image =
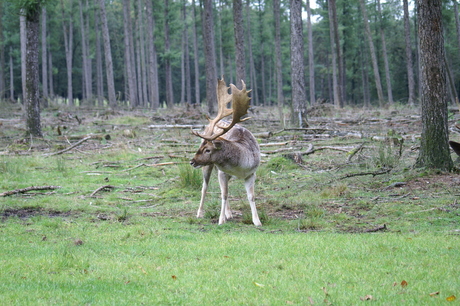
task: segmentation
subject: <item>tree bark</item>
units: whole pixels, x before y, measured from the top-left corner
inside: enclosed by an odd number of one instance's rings
[[[274,19],[275,31],[275,62],[276,70],[275,68],[276,78],[276,85],[278,105],[279,117],[281,123],[284,128],[284,119],[283,110],[284,102],[283,87],[282,68],[281,45],[280,22],[280,0],[273,0]]]
[[[306,96],[305,87],[304,64],[303,33],[302,18],[302,0],[290,0],[291,37],[291,73],[292,95],[292,101],[294,114],[293,119],[294,124],[300,127],[306,127]]]
[[[169,0],[164,0],[165,7],[164,8],[164,24],[165,58],[165,64],[166,98],[167,107],[171,109],[174,105],[174,97],[172,79],[171,55],[170,42],[170,23]]]
[[[48,89],[48,65],[47,42],[47,11],[45,6],[42,7],[41,22],[41,41],[42,63],[42,87],[44,103],[45,103],[44,107],[46,107],[47,100],[49,96]]]
[[[199,67],[198,44],[197,39],[196,28],[197,22],[195,4],[195,0],[192,0],[193,14],[193,18],[194,24],[192,28],[193,41],[194,55],[194,62],[195,84],[195,103],[199,103],[201,102],[200,95],[200,85],[199,78],[200,74]]]
[[[82,54],[82,72],[83,78],[82,91],[84,94],[85,99],[89,102],[92,100],[92,88],[91,67],[91,63],[89,53],[89,42],[87,37],[88,33],[88,30],[86,25],[84,16],[86,13],[84,14],[83,0],[79,0],[80,25],[81,36]],[[86,11],[86,6],[84,10]]]
[[[381,4],[380,3],[381,0],[377,0],[378,12],[380,32],[382,43],[382,50],[384,63],[385,71],[386,82],[388,95],[388,101],[391,106],[394,103],[393,98],[391,79],[388,58],[386,43],[384,28],[382,18]]]
[[[153,17],[152,1],[147,0],[146,5],[147,9],[148,29],[147,34],[148,32],[149,57],[149,99],[151,104],[151,108],[155,110],[159,108],[159,97],[158,78],[158,74],[157,55],[155,47],[155,39],[154,35],[155,23]]]
[[[64,42],[66,58],[67,78],[67,96],[69,105],[73,105],[73,83],[72,79],[73,75],[72,71],[73,65],[73,25],[72,16],[66,16],[63,0],[61,0],[62,19],[62,23],[64,35]],[[74,1],[70,0],[70,6],[71,8]],[[69,20],[67,25],[66,20]]]
[[[245,58],[245,48],[244,33],[242,11],[243,9],[242,0],[233,0],[233,18],[234,26],[235,48],[235,57],[236,73],[236,77],[235,84],[237,88],[242,89],[242,80],[247,82],[246,78],[245,69],[246,65]]]
[[[40,118],[40,102],[39,79],[39,31],[40,27],[39,22],[41,9],[40,2],[32,5],[25,10],[26,14],[26,35],[27,39],[26,48],[27,52],[26,59],[26,71],[25,100],[27,124],[26,130],[27,135],[31,135],[37,137],[42,137]]]
[[[128,94],[126,95],[128,98],[131,106],[137,106],[138,101],[137,100],[137,85],[135,71],[134,47],[132,44],[132,24],[130,14],[130,0],[123,0],[123,16],[124,20],[123,24],[124,34],[124,49],[126,70],[127,74]]]
[[[314,60],[313,39],[313,35],[311,19],[311,13],[310,0],[306,0],[307,15],[308,37],[308,48],[309,70],[309,85],[310,101],[311,105],[315,104],[316,100],[315,95],[315,69],[314,71],[315,64]]]
[[[13,60],[12,53],[13,55],[12,49],[10,46],[9,58],[10,76],[10,100],[12,101],[16,100],[14,98],[14,73],[13,64]]]
[[[407,68],[408,88],[408,106],[414,106],[415,98],[414,96],[415,90],[414,73],[413,68],[412,51],[411,44],[412,46],[410,35],[409,13],[408,8],[408,0],[403,0],[404,14],[404,20],[405,42],[406,64]]]
[[[422,129],[420,151],[416,162],[416,166],[450,171],[453,166],[448,143],[447,89],[446,78],[446,72],[444,64],[444,46],[442,16],[442,0],[419,0],[419,26],[418,30],[419,34],[421,81],[422,93],[421,99],[422,121]]]
[[[96,92],[98,105],[102,105],[104,94],[104,89],[102,60],[101,47],[100,26],[99,15],[96,9],[94,16],[95,24],[95,49],[96,55]]]
[[[336,108],[340,108],[342,104],[341,101],[341,95],[339,85],[339,81],[337,65],[337,53],[333,51],[336,50],[335,46],[336,42],[334,38],[336,29],[334,25],[334,17],[333,10],[334,12],[333,6],[335,5],[335,1],[328,1],[328,6],[329,28],[330,36],[331,52],[332,78],[333,100]]]
[[[98,1],[100,12],[100,16],[103,35],[104,42],[105,58],[106,72],[108,93],[109,105],[110,107],[115,108],[116,106],[116,99],[114,83],[113,67],[112,56],[109,31],[104,0],[94,0]]]
[[[383,92],[380,76],[378,64],[375,48],[373,41],[368,20],[368,16],[366,6],[364,0],[359,0],[363,16],[365,31],[367,38],[369,46],[369,50],[371,55],[372,66],[373,66],[374,77],[378,98],[380,106],[383,106],[384,101]]]
[[[339,97],[339,107],[343,107],[345,103],[345,95],[344,90],[345,84],[345,75],[344,62],[342,48],[339,37],[339,31],[337,11],[336,2],[335,0],[330,0],[329,3],[331,5],[332,21],[332,25],[334,29],[333,34],[334,43],[337,63],[337,68],[338,72],[337,79],[337,89]]]
[[[204,46],[205,54],[206,83],[206,98],[208,106],[208,112],[213,115],[215,107],[217,104],[217,92],[216,88],[217,78],[217,72],[216,59],[214,37],[213,6],[213,0],[204,0],[203,23]]]
[[[24,104],[25,95],[26,87],[26,49],[27,40],[26,27],[26,18],[24,14],[25,14],[22,9],[21,11],[20,20],[20,33],[21,55],[21,69],[22,91],[22,101],[20,101]]]
[[[1,100],[6,97],[5,96],[6,91],[5,88],[5,61],[4,44],[0,43],[0,100]],[[1,17],[0,19],[0,42],[4,41],[3,34],[3,22]],[[0,1],[0,16],[3,16],[3,2]]]
[[[253,52],[252,47],[251,26],[250,19],[250,0],[247,0],[246,12],[247,12],[246,16],[247,30],[247,40],[249,60],[249,81],[245,80],[249,85],[252,90],[251,94],[252,98],[251,103],[253,105],[259,105],[258,91],[257,86],[256,79],[256,75]],[[263,42],[261,42],[260,49],[263,49]]]

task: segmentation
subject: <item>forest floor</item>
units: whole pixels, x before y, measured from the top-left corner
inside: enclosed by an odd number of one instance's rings
[[[460,178],[457,173],[439,173],[413,168],[418,152],[421,124],[419,110],[400,106],[383,109],[367,109],[346,108],[338,111],[330,104],[322,104],[308,109],[309,127],[302,129],[290,127],[287,115],[284,129],[278,119],[278,110],[274,108],[254,107],[250,112],[251,119],[243,124],[258,137],[262,153],[262,164],[258,172],[257,203],[265,221],[284,220],[294,224],[297,230],[330,230],[348,232],[391,230],[397,231],[414,230],[417,226],[429,231],[430,224],[439,224],[437,230],[460,233],[459,222],[460,205],[457,201]],[[28,139],[23,136],[25,131],[21,108],[11,103],[4,106],[0,119],[0,157],[7,172],[8,157],[36,157],[49,160],[55,158],[56,169],[74,167],[75,160],[81,160],[87,166],[79,172],[105,176],[141,171],[145,185],[153,168],[158,169],[160,176],[151,182],[156,186],[128,186],[124,178],[117,178],[120,186],[103,188],[97,192],[115,190],[119,201],[138,203],[153,201],[154,215],[187,217],[191,223],[199,199],[200,175],[187,165],[201,141],[190,133],[191,129],[201,130],[206,122],[203,112],[191,106],[153,112],[146,110],[113,110],[60,107],[49,108],[42,112],[43,139]],[[244,191],[240,183],[233,183],[230,194],[236,222],[250,223]],[[9,207],[2,213],[3,217],[41,214],[65,213],[50,208],[35,210],[25,207]],[[218,183],[214,182],[207,200],[214,212],[206,214],[210,222],[216,222],[219,210]],[[39,185],[39,182],[4,180],[0,190],[4,192]],[[460,141],[456,126],[457,114],[450,113],[451,140]],[[146,189],[161,189],[150,201]],[[185,186],[191,191],[181,196],[181,186]],[[186,206],[168,205],[180,199]],[[131,199],[128,195],[145,194],[140,199]],[[186,176],[192,176],[191,181],[183,181]],[[410,221],[397,221],[405,217]],[[39,165],[34,170],[43,170]],[[91,187],[78,186],[82,189]]]

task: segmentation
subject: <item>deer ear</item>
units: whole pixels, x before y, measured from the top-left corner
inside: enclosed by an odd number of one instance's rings
[[[216,150],[220,150],[222,147],[222,141],[218,140],[213,140],[212,143],[214,147]]]

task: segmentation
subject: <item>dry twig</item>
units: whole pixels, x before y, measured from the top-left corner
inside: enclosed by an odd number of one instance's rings
[[[65,149],[54,153],[43,154],[47,157],[51,156],[56,155],[62,154],[73,149],[74,148],[78,146],[84,142],[92,138],[91,136],[87,136],[76,143]]]
[[[102,190],[107,189],[114,189],[115,187],[116,186],[109,185],[106,185],[102,186],[95,190],[90,196],[90,197],[94,197],[96,194],[97,193]]]
[[[0,197],[4,197],[16,194],[30,192],[28,191],[43,190],[52,190],[62,188],[59,186],[32,186],[30,187],[25,188],[21,189],[18,189],[1,193],[0,192]]]

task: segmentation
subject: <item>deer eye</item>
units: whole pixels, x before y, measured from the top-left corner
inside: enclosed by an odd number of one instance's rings
[[[212,151],[210,149],[205,149],[204,153],[208,154]]]

